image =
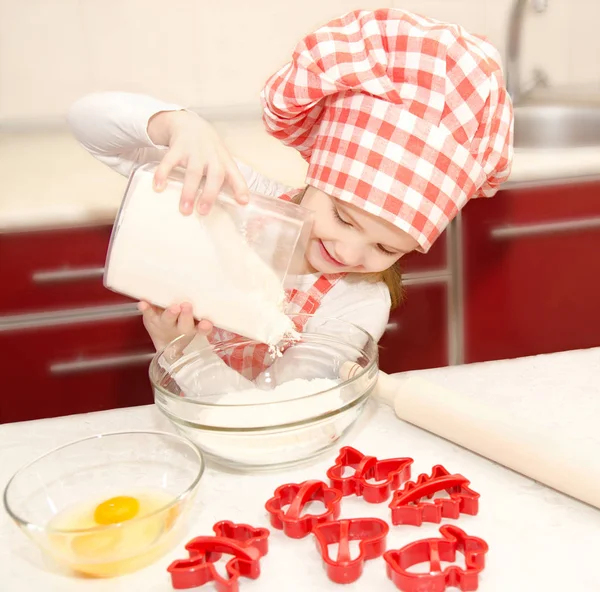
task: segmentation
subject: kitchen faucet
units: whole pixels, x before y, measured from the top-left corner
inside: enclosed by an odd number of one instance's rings
[[[507,89],[514,104],[523,96],[527,94],[540,85],[547,85],[547,76],[541,69],[534,69],[534,80],[524,89],[522,85],[520,66],[522,31],[525,13],[529,0],[514,0],[509,20],[508,29],[506,69]],[[533,0],[533,6],[537,13],[544,12],[547,8],[548,4],[548,0]]]

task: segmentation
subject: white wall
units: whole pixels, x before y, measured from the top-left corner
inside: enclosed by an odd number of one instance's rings
[[[397,6],[440,19],[460,23],[473,32],[486,35],[504,51],[507,21],[512,0],[380,0],[304,0],[300,2],[275,0],[0,0],[0,121],[62,118],[71,103],[81,95],[94,90],[116,89],[150,93],[165,99],[209,108],[258,106],[258,94],[265,79],[287,60],[295,43],[302,35],[331,18],[353,9]],[[535,66],[543,68],[555,84],[582,83],[600,85],[600,0],[549,0],[549,8],[545,14],[528,13],[524,41],[524,71],[526,75]]]

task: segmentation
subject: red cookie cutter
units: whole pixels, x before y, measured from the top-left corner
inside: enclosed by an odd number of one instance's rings
[[[480,572],[485,568],[485,555],[489,549],[487,543],[480,538],[469,536],[457,526],[445,525],[439,529],[444,538],[432,538],[415,541],[398,550],[386,551],[383,556],[386,563],[387,575],[402,592],[443,592],[448,587],[457,587],[464,592],[477,590]],[[440,562],[455,562],[457,551],[465,555],[465,568],[451,565],[442,570]],[[411,566],[425,562],[430,562],[430,571],[425,573],[407,571]]]
[[[273,527],[283,531],[289,537],[298,539],[307,536],[313,529],[315,525],[339,518],[342,492],[327,486],[324,482],[316,480],[310,480],[299,484],[285,484],[276,489],[272,498],[267,501],[265,507],[270,516],[270,521]],[[321,501],[326,507],[325,513],[317,514],[308,513],[301,515],[307,503],[313,501]]]
[[[209,582],[214,582],[217,592],[238,592],[240,576],[255,579],[260,575],[260,558],[267,553],[269,532],[266,528],[254,528],[245,524],[235,524],[229,521],[222,521],[214,525],[213,529],[218,536],[203,536],[192,539],[185,547],[189,555],[189,559],[173,561],[168,568],[174,589],[183,589],[199,587]],[[233,556],[226,564],[227,577],[222,577],[213,564],[220,559],[224,552]]]
[[[381,460],[371,456],[366,456],[359,451],[351,447],[342,447],[334,465],[328,469],[327,473],[331,486],[341,491],[343,496],[355,495],[362,496],[364,500],[370,503],[382,503],[388,499],[392,491],[397,489],[403,483],[411,477],[411,465],[414,461],[410,458],[397,458]],[[354,474],[344,477],[343,475],[346,468],[354,469]],[[369,483],[369,480],[377,481],[377,483]]]
[[[457,474],[451,475],[441,464],[433,467],[431,476],[420,474],[416,482],[407,482],[401,490],[396,491],[389,506],[392,511],[392,521],[393,525],[406,524],[419,526],[424,522],[440,523],[442,517],[457,519],[461,513],[475,516],[478,512],[478,502],[480,495],[467,487],[471,483],[464,476]],[[449,498],[438,498],[431,501],[423,501],[423,498],[431,499],[434,493],[445,491],[449,494]]]
[[[342,584],[354,582],[361,576],[365,561],[379,557],[383,554],[386,548],[386,537],[389,531],[389,527],[385,521],[375,518],[358,518],[327,522],[315,526],[313,532],[329,578],[334,582]],[[359,555],[355,559],[351,557],[349,545],[350,541],[359,541]],[[338,544],[337,557],[333,560],[327,551],[331,544]]]
[[[257,548],[263,557],[268,553],[268,540],[270,533],[268,529],[260,527],[256,528],[246,524],[237,524],[230,521],[220,521],[213,526],[213,530],[217,537],[222,537],[234,540],[241,545],[245,547],[253,547]]]

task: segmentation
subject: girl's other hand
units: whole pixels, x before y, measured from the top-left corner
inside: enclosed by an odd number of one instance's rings
[[[212,332],[213,326],[210,321],[202,320],[196,323],[193,314],[192,304],[184,303],[180,305],[173,305],[163,309],[143,301],[139,303],[138,308],[142,313],[144,325],[150,336],[157,351],[164,348],[172,341],[182,335],[188,336],[190,341],[198,334],[206,336]]]

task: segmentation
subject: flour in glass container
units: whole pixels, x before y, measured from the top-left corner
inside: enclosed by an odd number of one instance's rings
[[[196,212],[189,216],[181,216],[178,205],[182,187],[181,183],[173,181],[160,194],[153,190],[153,169],[141,167],[135,174],[128,189],[111,241],[104,284],[110,289],[164,308],[175,303],[191,302],[195,318],[208,318],[219,328],[271,345],[279,342],[283,337],[294,333],[292,320],[284,314],[285,294],[281,278],[246,241],[244,228],[238,229],[226,209],[217,202],[208,216],[201,216]],[[278,226],[274,221],[261,237],[263,241],[276,243]]]

